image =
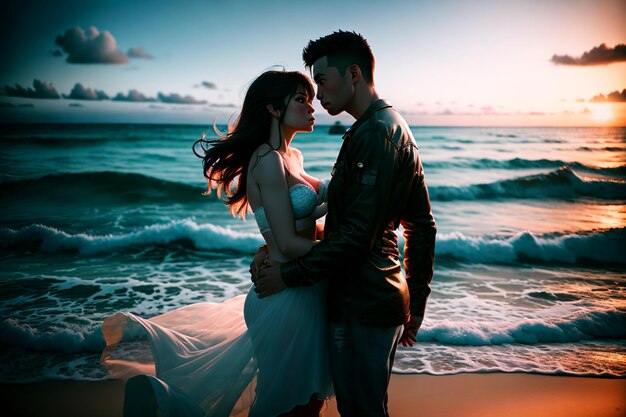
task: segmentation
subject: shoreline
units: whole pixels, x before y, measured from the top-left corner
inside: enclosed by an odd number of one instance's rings
[[[517,373],[464,373],[452,375],[437,376],[425,374],[392,374],[389,391],[389,412],[392,417],[426,416],[431,417],[591,417],[626,416],[626,378],[602,378],[583,376],[563,376]],[[0,383],[3,400],[0,414],[10,416],[67,416],[116,417],[122,415],[124,382],[120,380],[88,381],[49,381],[20,384]],[[339,417],[334,398],[324,410],[322,417]],[[244,413],[236,417],[243,417],[248,414]]]

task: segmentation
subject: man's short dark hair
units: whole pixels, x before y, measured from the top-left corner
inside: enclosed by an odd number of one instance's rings
[[[375,60],[369,44],[363,36],[354,32],[345,31],[339,30],[329,35],[310,41],[303,51],[302,55],[304,63],[307,68],[311,68],[315,61],[325,56],[327,56],[329,66],[335,66],[343,76],[347,67],[353,64],[358,65],[365,79],[369,85],[373,85],[373,77],[375,65]]]

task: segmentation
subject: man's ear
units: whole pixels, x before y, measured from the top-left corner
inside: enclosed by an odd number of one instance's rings
[[[355,64],[353,64],[349,66],[347,70],[348,70],[353,84],[354,85],[361,79],[362,75],[361,70],[359,66]]]
[[[273,117],[280,118],[280,111],[272,104],[267,104],[266,107],[269,112]]]

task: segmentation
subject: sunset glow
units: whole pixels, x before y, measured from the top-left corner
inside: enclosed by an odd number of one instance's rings
[[[613,112],[612,105],[605,103],[600,104],[595,104],[591,110],[593,120],[600,122],[606,123],[612,121],[613,117]]]
[[[225,123],[241,105],[246,88],[256,75],[273,66],[304,71],[300,53],[308,41],[338,29],[353,30],[367,37],[376,58],[375,84],[379,93],[396,107],[411,125],[470,126],[625,126],[626,118],[626,62],[617,48],[626,43],[626,2],[618,0],[564,2],[510,1],[497,2],[452,0],[437,2],[394,0],[364,5],[354,0],[337,4],[324,0],[305,3],[276,0],[261,4],[247,0],[236,3],[190,0],[181,8],[166,2],[157,7],[146,0],[131,2],[85,2],[61,9],[55,2],[34,1],[28,8],[20,2],[7,2],[0,18],[8,38],[0,84],[6,95],[0,97],[0,121],[35,122],[83,122],[198,123]],[[316,118],[319,124],[350,123],[352,119],[346,114],[331,118],[315,101]],[[156,32],[151,25],[152,21],[163,23]]]

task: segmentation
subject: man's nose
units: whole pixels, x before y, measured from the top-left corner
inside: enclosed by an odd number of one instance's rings
[[[322,100],[323,96],[322,92],[320,88],[319,87],[316,94],[316,98],[320,101]]]

